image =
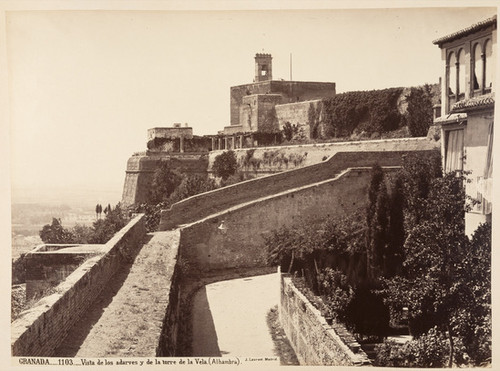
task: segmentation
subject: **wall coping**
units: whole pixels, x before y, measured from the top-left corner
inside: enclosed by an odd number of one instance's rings
[[[372,365],[367,355],[361,348],[360,344],[356,341],[351,333],[347,330],[343,324],[336,322],[330,326],[326,321],[322,314],[293,283],[292,279],[285,274],[281,273],[282,283],[286,283],[299,298],[303,301],[310,312],[314,314],[325,333],[330,337],[336,340],[337,344],[355,366],[365,366]],[[343,333],[338,333],[339,329]]]
[[[421,142],[431,141],[425,136],[421,137],[414,137],[398,138],[380,139],[356,141],[332,142],[319,143],[278,146],[254,147],[247,147],[240,149],[235,149],[232,151],[238,151],[254,149],[291,149],[304,147],[305,148],[315,147],[346,146],[368,144],[388,143],[405,142],[416,142],[423,141]],[[215,150],[209,152],[211,153],[215,153],[227,151],[227,149],[222,150]],[[301,102],[290,103],[295,104]]]
[[[182,224],[177,227],[180,228],[187,228],[214,218],[216,218],[231,212],[253,206],[254,204],[258,204],[266,201],[267,200],[280,197],[299,191],[320,186],[324,184],[338,181],[342,177],[350,173],[362,171],[364,172],[372,170],[372,167],[351,167],[353,168],[348,168],[340,172],[333,178],[310,184],[294,188],[288,189],[284,191],[249,201],[240,203],[240,204],[233,206],[190,223]],[[382,169],[387,170],[396,170],[402,168],[399,166],[383,166]]]
[[[105,244],[103,244],[103,253],[88,259],[74,271],[63,281],[54,288],[55,292],[53,294],[43,297],[30,308],[22,312],[16,320],[11,323],[11,346],[15,345],[14,344],[23,333],[29,330],[36,320],[49,311],[60,299],[64,297],[73,286],[89,272],[101,259],[105,259],[107,255],[114,246],[119,243],[126,234],[137,224],[141,222],[145,214],[138,214],[125,226],[119,231]]]

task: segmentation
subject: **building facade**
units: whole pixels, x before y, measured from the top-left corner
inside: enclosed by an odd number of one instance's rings
[[[435,120],[435,125],[441,127],[441,141],[444,172],[463,170],[469,173],[470,182],[466,184],[466,194],[480,202],[466,216],[466,232],[470,235],[481,222],[491,221],[492,209],[493,134],[494,129],[495,78],[497,31],[497,17],[495,16],[432,42],[440,47],[443,66],[442,75],[441,116]]]

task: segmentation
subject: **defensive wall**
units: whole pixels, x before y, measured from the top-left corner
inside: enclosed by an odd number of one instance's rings
[[[272,174],[305,166],[320,163],[338,152],[396,151],[413,151],[435,149],[440,149],[440,142],[424,137],[418,138],[405,138],[359,141],[339,142],[315,144],[308,144],[284,146],[272,146],[237,149],[233,149],[236,155],[238,164],[238,171],[255,177]],[[216,156],[220,155],[225,150],[215,150],[208,153],[208,170],[209,174],[213,174],[213,166]]]
[[[359,151],[343,152],[338,151],[326,161],[311,165],[249,180],[191,197],[172,205],[170,209],[162,211],[159,230],[168,230],[180,225],[193,222],[235,206],[292,189],[334,178],[336,174],[348,168],[371,166],[378,162],[381,166],[399,166],[402,162],[402,156],[411,152],[422,152],[433,150],[435,144],[427,140],[405,140],[382,141],[392,144],[377,150],[373,150],[375,143],[369,143],[364,147],[360,142]],[[352,149],[356,147],[340,146],[339,149],[346,148]]]
[[[208,156],[206,152],[196,152],[181,154],[175,154],[164,152],[154,152],[149,151],[135,154],[128,160],[123,192],[122,201],[123,205],[130,205],[144,203],[147,199],[148,191],[155,171],[162,162],[168,162],[170,168],[188,174],[206,174],[208,163]]]
[[[281,274],[280,285],[280,295],[279,310],[280,322],[290,342],[301,365],[344,366],[363,366],[370,365],[369,359],[358,343],[342,324],[335,322],[329,324],[321,314],[295,286],[290,277]]]
[[[285,191],[239,204],[189,224],[181,226],[181,246],[183,257],[189,261],[191,266],[202,272],[221,269],[257,267],[266,265],[267,252],[264,239],[272,230],[297,224],[305,220],[318,221],[328,217],[341,217],[365,207],[367,200],[367,191],[371,175],[371,167],[347,169],[334,178],[300,187],[288,189]],[[393,171],[399,167],[388,167],[385,171]]]
[[[92,245],[46,244],[37,247],[33,250],[25,254],[24,259],[25,269],[26,295],[26,299],[29,300],[35,297],[41,297],[49,288],[54,287],[61,282],[86,260],[93,256],[102,255],[105,251],[105,245],[97,244]]]
[[[313,82],[291,81],[270,80],[260,82],[230,87],[230,125],[241,125],[240,118],[240,107],[243,103],[243,97],[256,94],[280,94],[282,97],[281,104],[326,98],[335,96],[336,92],[336,84],[332,82]]]
[[[102,255],[92,257],[87,260],[55,287],[54,293],[41,299],[31,308],[23,312],[11,325],[11,348],[13,356],[53,356],[56,348],[61,345],[69,331],[88,309],[112,277],[126,261],[133,259],[141,246],[145,236],[144,215],[137,215],[129,223],[104,245],[104,251]]]

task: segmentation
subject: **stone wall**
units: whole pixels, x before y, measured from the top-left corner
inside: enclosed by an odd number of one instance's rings
[[[334,322],[330,326],[321,314],[294,285],[290,277],[282,276],[280,286],[280,299],[279,312],[281,324],[290,342],[301,365],[346,366],[363,366],[370,365],[369,359],[352,335],[346,329],[344,325]]]
[[[435,149],[440,149],[440,143],[426,138],[405,138],[361,141],[338,142],[315,144],[294,145],[286,146],[276,146],[236,149],[234,151],[237,157],[238,163],[238,171],[251,176],[255,177],[272,174],[300,167],[320,163],[328,158],[338,152],[395,151],[413,151]],[[216,156],[222,153],[223,149],[209,152],[208,174],[213,174],[212,168]],[[265,161],[265,156],[271,154],[275,154],[288,159],[288,161],[274,162]],[[251,151],[253,160],[249,162],[245,160]],[[293,159],[303,158],[303,161],[293,161]],[[258,163],[258,167],[252,165]]]
[[[340,171],[353,167],[373,166],[376,162],[382,166],[396,166],[401,165],[403,155],[412,151],[408,150],[390,151],[381,151],[339,152],[327,160],[321,163],[308,166],[246,181],[191,197],[174,204],[170,209],[162,211],[159,230],[168,230],[182,224],[190,223],[234,206],[269,196],[295,188],[334,178]]]
[[[288,122],[293,125],[297,125],[300,131],[302,131],[307,139],[310,139],[309,116],[309,110],[311,105],[316,111],[318,104],[322,103],[321,100],[315,100],[309,101],[277,105],[276,105],[275,109],[280,131],[284,126],[286,122]]]
[[[145,236],[144,215],[141,214],[135,217],[109,241],[105,245],[105,255],[90,258],[80,266],[55,288],[55,293],[40,300],[30,309],[20,314],[19,318],[11,324],[11,350],[13,356],[52,356],[55,349],[60,345],[73,325],[80,319],[120,267],[124,261],[128,261],[136,255],[142,245]]]
[[[280,94],[282,97],[281,104],[326,98],[335,96],[336,92],[336,83],[324,82],[281,81],[274,80],[236,86],[230,87],[230,121],[231,125],[241,125],[240,118],[240,108],[244,96],[255,94]]]
[[[196,222],[181,227],[181,249],[186,259],[200,271],[235,268],[243,268],[265,266],[267,253],[264,242],[265,236],[279,227],[292,226],[304,221],[319,221],[329,217],[340,217],[365,207],[367,199],[367,191],[371,175],[371,168],[356,168],[344,171],[335,178],[301,187],[289,189],[283,192],[237,205],[203,219],[197,217]],[[393,171],[394,167],[386,170]]]
[[[148,152],[132,156],[128,161],[122,198],[122,204],[127,206],[142,203],[147,200],[148,193],[155,171],[163,161],[167,161],[171,169],[187,174],[193,174],[206,175],[208,164],[208,153],[203,152],[201,153],[172,154],[164,152]]]
[[[29,300],[35,297],[42,297],[47,290],[55,286],[61,282],[86,260],[93,256],[100,255],[104,252],[104,245],[78,245],[56,244],[50,244],[46,245],[42,245],[24,255],[25,265],[26,299]]]

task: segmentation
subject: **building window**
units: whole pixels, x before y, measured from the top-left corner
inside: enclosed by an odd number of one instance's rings
[[[492,63],[492,44],[490,40],[489,39],[485,41],[484,50],[484,66],[485,84],[484,86],[486,91],[491,91],[493,78],[493,71],[494,67]]]
[[[464,144],[464,129],[459,129],[457,130],[451,130],[446,132],[446,140],[445,163],[445,172],[447,173],[451,171],[463,170]]]
[[[473,58],[474,62],[473,71],[474,71],[473,80],[473,90],[482,92],[484,85],[484,80],[483,57],[481,45],[480,43],[476,43],[473,49],[474,54]]]
[[[451,52],[448,57],[447,70],[447,79],[449,107],[456,102],[456,85],[457,66],[455,54],[454,52]]]
[[[465,66],[465,52],[461,48],[458,53],[458,66],[457,84],[458,100],[462,100],[465,96],[466,83]]]

